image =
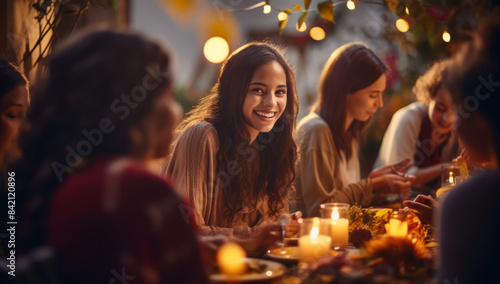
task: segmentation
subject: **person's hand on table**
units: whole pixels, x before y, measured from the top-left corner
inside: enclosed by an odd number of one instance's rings
[[[421,213],[423,221],[431,225],[433,225],[433,212],[439,205],[440,204],[431,197],[423,195],[418,195],[415,199],[414,201],[407,200],[403,202],[403,205],[407,207],[415,210]]]
[[[406,173],[413,165],[410,158],[407,158],[395,164],[382,167],[379,168],[374,170],[370,173],[368,177],[372,179],[378,177],[389,174],[393,174],[401,176],[405,176]]]
[[[383,194],[393,194],[406,195],[410,193],[411,186],[416,179],[416,177],[412,175],[408,176],[402,176],[394,174],[384,174],[386,175],[379,176],[371,179],[372,188],[377,191]]]
[[[215,235],[213,236],[198,236],[198,243],[200,252],[200,256],[205,267],[209,268],[213,266],[217,262],[216,258],[217,252],[220,246],[228,241],[227,236],[221,235]]]
[[[257,230],[254,234],[252,238],[245,239],[241,239],[237,241],[245,250],[249,256],[260,256],[266,252],[268,248],[274,245],[277,241],[281,240],[280,227],[278,223],[273,223],[264,225]]]

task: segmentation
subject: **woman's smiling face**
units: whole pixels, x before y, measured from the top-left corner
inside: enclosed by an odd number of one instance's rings
[[[451,96],[449,92],[445,87],[441,86],[437,91],[435,97],[431,100],[429,104],[428,111],[429,118],[432,124],[433,129],[439,129],[442,134],[448,133],[451,131],[454,114],[454,109],[452,100]]]
[[[254,73],[251,80],[244,100],[242,109],[246,125],[251,137],[250,143],[254,141],[257,136],[260,132],[267,132],[271,131],[277,121],[282,114],[286,107],[287,101],[287,83],[285,71],[281,65],[276,61],[272,61],[257,68]]]

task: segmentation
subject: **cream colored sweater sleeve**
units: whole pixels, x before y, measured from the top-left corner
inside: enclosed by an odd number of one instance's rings
[[[326,124],[320,124],[310,123],[302,127],[299,131],[299,162],[297,168],[297,177],[296,182],[297,192],[301,195],[303,204],[303,209],[308,217],[320,216],[319,209],[320,204],[327,202],[337,202],[353,204],[359,204],[364,206],[369,205],[373,196],[370,178],[358,182],[344,185],[341,180],[339,164],[341,158],[335,150],[333,139],[330,130]]]
[[[219,144],[217,130],[209,123],[203,122],[186,129],[177,139],[166,169],[166,175],[170,176],[175,184],[175,188],[179,194],[189,201],[193,208],[184,211],[194,215],[193,218],[200,234],[205,235],[221,234],[230,235],[233,231],[229,228],[218,228],[208,225],[212,219],[217,217],[217,210],[221,210],[221,208],[216,208],[217,200],[220,196],[215,184],[216,172],[217,155]]]

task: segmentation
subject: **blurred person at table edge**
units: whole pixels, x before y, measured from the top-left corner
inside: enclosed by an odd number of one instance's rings
[[[299,155],[295,185],[297,190],[297,200],[294,206],[304,212],[306,216],[319,216],[319,207],[322,202],[338,202],[368,206],[372,201],[374,196],[373,191],[378,191],[382,194],[407,194],[414,178],[402,176],[409,165],[409,160],[403,160],[396,164],[384,167],[370,173],[367,179],[361,180],[358,156],[358,143],[361,133],[377,110],[383,106],[382,94],[386,86],[386,66],[374,52],[362,43],[350,43],[342,46],[334,51],[324,66],[319,82],[319,96],[310,113],[299,122],[297,132]]]
[[[467,44],[455,55],[451,66],[445,75],[445,83],[452,95],[457,111],[461,113],[457,122],[457,132],[469,154],[472,161],[479,163],[489,163],[491,168],[488,172],[478,174],[459,185],[449,193],[443,203],[441,211],[440,244],[441,265],[437,283],[457,281],[464,283],[500,283],[500,274],[498,270],[498,258],[500,254],[500,224],[498,216],[498,208],[500,177],[498,166],[500,154],[500,25],[499,18],[480,25],[473,41]]]
[[[434,63],[416,82],[413,91],[418,101],[411,104],[397,111],[393,116],[384,136],[374,169],[391,164],[405,158],[411,158],[413,166],[408,170],[408,174],[412,174],[416,176],[414,187],[425,193],[440,186],[441,166],[445,165],[459,154],[459,147],[456,136],[452,130],[452,122],[454,115],[454,109],[452,100],[448,90],[443,83],[443,73],[450,64],[450,60],[445,60]]]
[[[27,116],[28,130],[22,133],[21,142],[24,158],[17,175],[19,181],[25,181],[22,189],[28,191],[29,198],[18,232],[18,240],[25,253],[44,244],[52,248],[57,258],[62,283],[110,283],[124,273],[136,283],[206,283],[206,277],[202,268],[195,236],[187,210],[180,210],[188,207],[175,192],[167,180],[147,170],[146,162],[169,154],[164,146],[171,142],[172,134],[180,113],[180,107],[173,97],[171,63],[170,55],[157,43],[130,32],[98,31],[73,36],[59,46],[50,57],[48,65],[49,76],[34,93],[31,107]]]
[[[255,42],[244,45],[233,52],[223,65],[217,82],[208,96],[202,99],[180,124],[177,130],[179,136],[173,145],[173,154],[167,162],[165,172],[173,177],[179,192],[190,200],[194,207],[194,218],[200,235],[224,235],[242,244],[247,251],[260,252],[278,239],[270,235],[276,228],[276,222],[281,215],[288,214],[288,195],[294,176],[294,165],[296,158],[296,147],[293,137],[294,128],[298,107],[298,101],[294,75],[281,50],[269,43],[259,43]],[[297,211],[292,217],[301,216]]]
[[[11,171],[11,164],[20,157],[20,152],[18,143],[19,131],[29,105],[29,99],[28,82],[26,78],[19,68],[10,63],[5,60],[0,58],[0,199],[2,206],[6,211],[1,214],[1,219],[0,232],[5,234],[7,221],[7,205],[12,205],[15,201],[11,200],[8,204],[8,185],[9,171],[12,179],[16,180],[15,171]],[[8,242],[1,240],[0,256],[6,256],[5,251],[9,251],[7,247]],[[15,192],[9,195],[15,197]]]

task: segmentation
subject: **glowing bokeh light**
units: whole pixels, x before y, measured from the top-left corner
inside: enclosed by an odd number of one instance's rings
[[[297,31],[302,32],[304,32],[307,28],[307,27],[306,23],[302,23],[301,27],[298,26],[298,23],[296,23],[296,27]]]
[[[288,15],[286,13],[282,12],[281,11],[278,15],[278,19],[281,21],[283,21],[287,19],[288,17]]]
[[[446,31],[444,31],[442,37],[444,42],[450,42],[451,38],[451,35]]]
[[[346,5],[349,10],[354,10],[355,8],[355,3],[353,1],[349,0],[350,1],[347,1]]]
[[[320,27],[314,27],[310,30],[310,34],[311,38],[317,41],[323,40],[325,38],[326,34],[324,30]]]
[[[225,60],[229,53],[229,46],[226,40],[220,37],[213,37],[208,40],[207,41],[204,46],[204,54],[208,61],[212,62],[213,63],[219,63]]]
[[[264,5],[263,9],[263,13],[265,14],[269,14],[271,11],[271,6],[269,4],[265,4],[267,5]]]
[[[396,26],[399,31],[405,33],[403,32],[407,32],[409,29],[409,25],[407,21],[403,19],[398,19],[396,22]]]

